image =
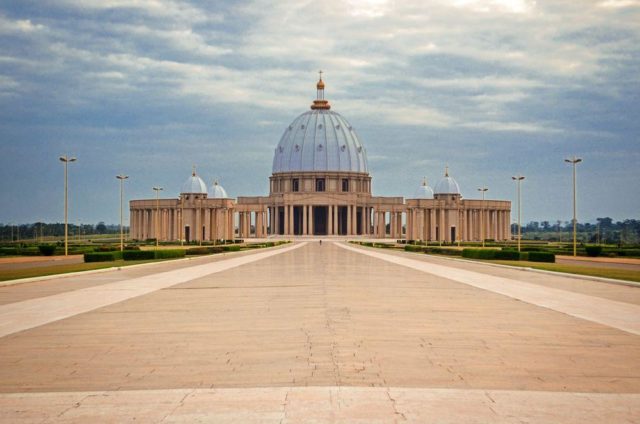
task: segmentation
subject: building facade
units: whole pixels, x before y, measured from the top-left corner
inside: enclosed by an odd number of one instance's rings
[[[373,196],[365,148],[351,124],[341,115],[331,110],[331,105],[324,95],[325,82],[320,78],[317,84],[317,95],[309,110],[296,118],[285,130],[274,152],[269,195],[231,199],[216,181],[208,192],[206,185],[194,170],[183,186],[179,198],[136,200],[130,202],[131,238],[141,240],[157,237],[161,240],[209,241],[238,238],[277,236],[354,236],[448,242],[488,239],[510,240],[510,201],[462,199],[457,182],[447,172],[433,191],[424,180],[412,198]]]

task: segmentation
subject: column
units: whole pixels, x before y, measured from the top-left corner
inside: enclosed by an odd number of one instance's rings
[[[307,217],[308,211],[308,207],[309,206],[305,205],[303,207],[303,215],[302,234],[304,235],[308,235],[308,215]]]
[[[283,222],[284,228],[284,234],[287,235],[289,234],[289,205],[285,205],[284,208],[284,224]]]
[[[313,205],[309,205],[308,210],[309,214],[308,221],[309,235],[313,235],[314,233],[314,218],[313,220],[314,207]]]
[[[333,205],[328,205],[327,212],[328,216],[327,217],[327,233],[329,236],[333,235]]]
[[[339,207],[338,205],[334,205],[333,208],[333,213],[334,217],[333,222],[334,226],[334,230],[333,234],[338,235],[339,233],[339,226],[338,211]]]
[[[348,205],[347,208],[347,235],[351,235],[352,233],[352,229],[351,224],[352,226],[352,220],[351,216],[352,214],[352,210],[351,205]]]
[[[293,210],[294,212],[294,208],[293,204],[288,206],[289,210],[289,214],[288,218],[289,222],[288,221],[289,229],[289,234],[292,235],[294,234],[294,215]]]

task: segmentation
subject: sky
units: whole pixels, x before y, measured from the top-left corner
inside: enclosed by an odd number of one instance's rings
[[[572,169],[563,159],[575,155],[583,159],[577,168],[578,220],[594,222],[597,217],[640,219],[640,0],[550,1],[508,0],[335,0],[315,1],[49,0],[4,0],[0,6],[0,223],[63,222],[63,166],[58,157],[66,154],[79,159],[69,166],[69,220],[73,223],[119,222],[119,174],[130,175],[125,184],[125,199],[153,198],[152,186],[162,186],[166,197],[177,197],[194,164],[209,187],[216,178],[232,197],[267,195],[274,150],[284,130],[300,114],[308,110],[314,97],[318,70],[323,69],[326,99],[353,125],[367,151],[374,195],[411,197],[425,176],[432,187],[443,177],[445,166],[458,182],[464,198],[479,198],[478,187],[488,186],[487,198],[513,200],[515,217],[516,186],[511,177],[522,173],[522,221],[570,221],[572,213]]]

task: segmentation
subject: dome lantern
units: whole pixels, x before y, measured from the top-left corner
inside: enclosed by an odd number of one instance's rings
[[[329,110],[331,107],[328,101],[324,99],[324,89],[325,85],[322,79],[322,75],[323,71],[319,70],[319,80],[317,84],[317,98],[311,106],[311,110]]]

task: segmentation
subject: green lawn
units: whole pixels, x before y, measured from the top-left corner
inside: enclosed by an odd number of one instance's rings
[[[113,267],[123,267],[142,263],[159,262],[163,260],[126,261],[119,260],[118,261],[108,262],[81,263],[75,264],[66,264],[32,268],[0,271],[0,281],[4,281],[25,278],[37,277],[49,275],[60,274],[83,271],[108,268]]]
[[[592,276],[616,279],[640,282],[640,271],[592,266],[571,265],[552,263],[544,263],[524,261],[483,260],[479,262],[495,263],[512,266],[525,267],[550,271],[569,273]]]

